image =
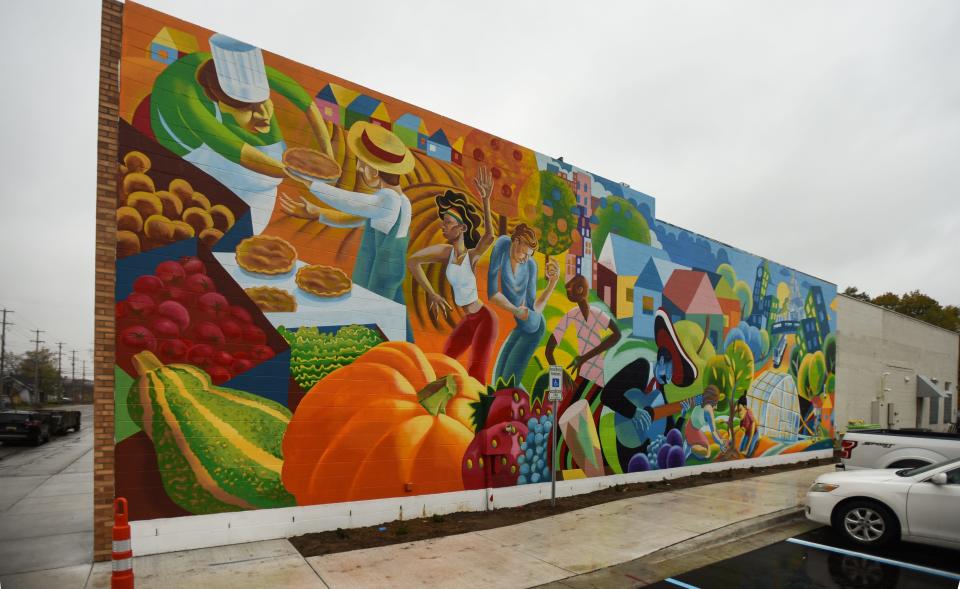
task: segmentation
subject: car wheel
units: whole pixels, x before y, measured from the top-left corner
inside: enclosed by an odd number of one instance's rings
[[[858,500],[843,504],[835,515],[834,526],[845,538],[855,544],[866,547],[873,547],[884,546],[897,539],[900,533],[899,523],[893,513],[886,507],[878,502],[866,500]]]

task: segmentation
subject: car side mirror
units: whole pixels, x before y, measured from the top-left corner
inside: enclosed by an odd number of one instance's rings
[[[947,474],[942,472],[934,475],[929,481],[936,485],[946,485],[948,481]]]

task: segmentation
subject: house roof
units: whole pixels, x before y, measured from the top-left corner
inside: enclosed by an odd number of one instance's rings
[[[358,113],[362,115],[388,121],[390,120],[386,107],[380,100],[361,94],[354,99],[348,106],[348,110]]]
[[[195,37],[188,33],[169,27],[163,27],[153,40],[154,43],[159,43],[168,47],[175,48],[182,53],[195,53],[198,49],[198,44]]]
[[[449,147],[450,145],[448,139],[446,135],[442,129],[438,129],[436,132],[429,137],[429,140],[439,145]]]
[[[394,127],[400,127],[417,131],[419,133],[424,134],[428,133],[427,128],[421,117],[411,113],[406,113],[397,118],[394,123]]]
[[[649,258],[647,263],[633,286],[662,292],[663,286],[660,275],[653,258]]]
[[[598,262],[617,274],[621,276],[639,276],[643,271],[649,259],[665,260],[667,253],[657,248],[637,242],[614,233],[610,233],[607,238],[602,248]],[[660,272],[662,281],[664,274]]]
[[[702,314],[724,314],[706,274],[698,271],[678,269],[673,271],[663,290],[663,295],[685,313]]]
[[[459,136],[452,144],[452,148],[458,152],[462,153],[465,142],[465,138],[463,136]]]
[[[353,100],[359,96],[359,92],[345,88],[336,84],[329,83],[320,90],[315,97],[337,105],[344,106],[350,104]]]

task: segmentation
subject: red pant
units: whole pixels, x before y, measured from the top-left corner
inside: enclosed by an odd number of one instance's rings
[[[478,311],[472,314],[468,313],[464,318],[454,329],[445,343],[444,354],[456,358],[470,348],[471,354],[467,368],[468,374],[484,384],[487,384],[490,371],[490,363],[498,328],[497,316],[486,306],[482,306]]]

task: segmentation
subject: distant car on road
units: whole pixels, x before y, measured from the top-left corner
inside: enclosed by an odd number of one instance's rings
[[[896,430],[878,429],[870,430],[848,431],[843,437],[841,443],[841,462],[838,469],[853,470],[867,468],[913,468],[960,457],[960,435],[953,433],[925,432],[914,430]]]
[[[53,419],[50,414],[40,411],[9,410],[0,412],[0,441],[29,441],[37,446],[50,440],[51,434],[54,429]]]
[[[960,549],[960,458],[916,468],[865,470],[824,474],[818,477],[807,493],[805,514],[808,519],[831,526],[850,541],[864,547],[881,546],[900,539],[920,543]]]

